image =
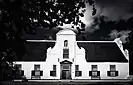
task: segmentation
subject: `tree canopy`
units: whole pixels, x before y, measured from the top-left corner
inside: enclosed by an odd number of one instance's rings
[[[23,34],[24,32],[32,34],[34,34],[36,30],[34,29],[40,27],[41,27],[45,29],[46,28],[52,29],[54,27],[61,26],[64,24],[72,24],[72,28],[74,28],[74,26],[77,26],[76,30],[77,29],[80,33],[80,31],[85,28],[85,24],[80,20],[80,17],[84,17],[84,14],[86,10],[86,3],[90,3],[88,4],[92,6],[92,16],[96,14],[96,12],[94,0],[51,0],[0,0],[0,25],[1,29],[0,34],[0,39],[2,40],[0,46],[0,66],[5,66],[1,63],[9,64],[7,65],[12,64],[12,60],[15,58],[21,58],[21,56],[25,56],[25,46],[26,42],[24,38],[23,39]]]

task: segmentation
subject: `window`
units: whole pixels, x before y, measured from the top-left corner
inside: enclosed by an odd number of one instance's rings
[[[116,71],[116,65],[110,65],[110,71],[107,71],[107,75],[111,77],[115,77],[118,76],[118,71]]]
[[[75,65],[75,76],[77,77],[82,76],[82,71],[79,71],[79,65]]]
[[[20,77],[24,76],[24,70],[22,70],[22,65],[20,64],[15,64],[15,68],[12,72],[13,75],[15,79],[22,78]]]
[[[63,58],[69,58],[69,49],[68,48],[64,48],[63,51]]]
[[[40,70],[40,65],[34,65],[34,70]]]
[[[41,77],[42,75],[43,77],[43,71],[40,70],[40,65],[39,64],[35,64],[34,66],[34,70],[31,71],[31,79],[34,79],[32,78],[36,79],[40,79]]]
[[[92,71],[97,71],[97,65],[92,65]]]
[[[67,47],[68,45],[68,40],[65,40],[64,43],[64,47]]]
[[[56,65],[53,65],[53,69],[54,70],[50,71],[50,76],[56,77]]]
[[[93,78],[97,78],[96,79],[98,78],[99,80],[100,76],[100,71],[98,71],[97,66],[98,65],[92,65],[91,67],[91,71],[89,71],[89,76],[91,76],[93,80]]]

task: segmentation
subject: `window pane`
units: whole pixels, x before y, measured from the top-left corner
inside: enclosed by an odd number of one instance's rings
[[[92,71],[92,76],[97,76],[97,71],[95,72]]]
[[[82,71],[75,71],[75,76],[77,77],[82,76]]]
[[[53,75],[55,78],[56,74],[56,71],[53,71]]]
[[[75,65],[75,70],[78,71],[79,69],[79,65]]]
[[[69,66],[65,65],[63,67],[64,71],[65,69],[69,69]]]
[[[75,71],[75,76],[78,77],[79,75],[79,71]]]
[[[116,76],[115,72],[110,72],[110,76],[115,77]]]
[[[97,71],[97,65],[92,65],[92,71]]]
[[[114,65],[110,65],[110,71],[116,71],[116,66]]]
[[[40,71],[35,71],[35,76],[40,76]]]
[[[34,65],[34,70],[40,70],[40,65]]]

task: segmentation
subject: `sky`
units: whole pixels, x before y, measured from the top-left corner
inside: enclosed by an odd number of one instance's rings
[[[97,12],[95,16],[92,16],[91,12],[93,7],[88,4],[86,4],[86,9],[85,16],[83,18],[79,18],[86,24],[86,26],[85,30],[84,35],[78,35],[77,38],[79,40],[100,40],[101,38],[102,37],[98,37],[102,35],[109,38],[106,40],[114,40],[116,38],[120,37],[120,38],[124,44],[126,41],[126,39],[131,31],[132,30],[127,29],[123,29],[119,31],[118,30],[114,28],[114,30],[108,31],[108,29],[103,28],[99,27],[99,25],[100,21],[98,20],[97,24],[94,22],[97,17],[99,19],[100,16],[104,16],[105,17],[104,20],[107,21],[113,21],[117,22],[121,19],[127,20],[131,17],[133,16],[133,0],[95,0],[95,4],[97,11]],[[56,29],[54,28],[50,30],[41,28],[37,28],[36,30],[36,34],[34,35],[25,35],[26,39],[55,39],[55,38],[55,34],[61,29]],[[40,43],[35,43],[33,44],[27,45],[27,55],[33,57],[33,56],[38,58],[40,56],[44,56],[44,52],[46,44]],[[53,36],[54,36],[54,37],[50,37]],[[86,39],[83,39],[84,38]]]
[[[103,20],[108,21],[114,21],[118,22],[121,19],[127,20],[131,17],[133,16],[133,1],[131,0],[95,0],[95,1],[97,12],[95,16],[91,16],[91,5],[90,7],[87,3],[87,9],[85,15],[85,16],[82,20],[86,23],[87,27],[86,28],[86,32],[92,33],[96,31],[98,29],[103,29],[98,26],[100,24],[98,24],[94,26],[93,27],[94,21],[94,19],[99,17],[101,16],[105,16],[105,19]],[[129,30],[122,30],[122,32],[115,31],[111,31],[109,35],[110,35],[110,39],[115,39],[120,34],[120,37],[124,44],[126,42],[125,39],[131,31]],[[114,37],[115,35],[116,37]]]

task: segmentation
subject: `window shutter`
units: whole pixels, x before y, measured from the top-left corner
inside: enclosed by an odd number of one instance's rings
[[[32,76],[35,76],[35,71],[32,71]]]
[[[40,76],[43,76],[43,71],[40,71]]]
[[[79,71],[79,76],[82,76],[82,71]]]
[[[24,70],[21,70],[21,76],[24,76]]]
[[[110,73],[110,71],[107,71],[107,76],[111,76]]]
[[[100,71],[97,71],[97,76],[100,76]]]
[[[89,71],[89,76],[92,76],[92,71]]]
[[[50,71],[50,76],[53,76],[53,71]]]
[[[118,71],[115,72],[116,76],[118,76]]]

